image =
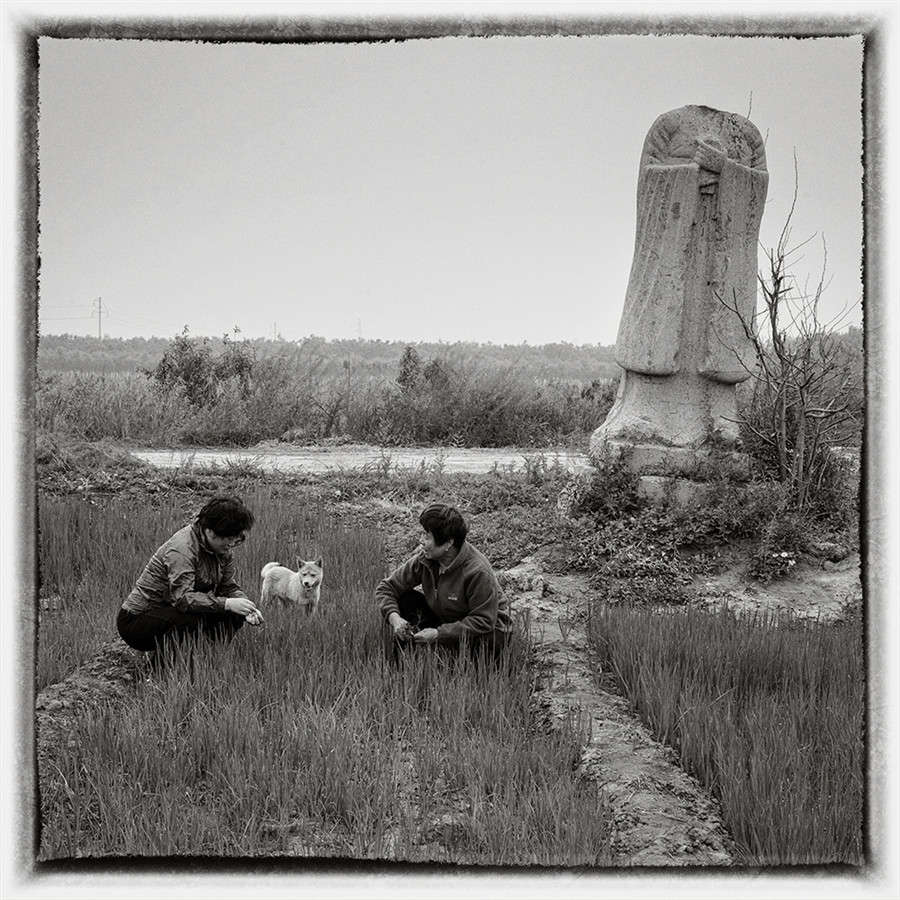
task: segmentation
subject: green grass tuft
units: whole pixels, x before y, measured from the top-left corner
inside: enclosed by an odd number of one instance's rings
[[[758,865],[846,863],[859,866],[864,861],[862,835],[864,784],[863,722],[865,695],[862,632],[858,621],[832,625],[800,623],[787,617],[742,616],[724,608],[714,615],[697,609],[661,612],[638,607],[602,607],[593,610],[588,633],[601,667],[616,673],[633,705],[658,738],[679,750],[682,764],[720,799],[724,820],[739,847],[741,864]]]

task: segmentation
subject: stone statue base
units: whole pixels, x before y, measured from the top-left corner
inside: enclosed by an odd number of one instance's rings
[[[738,481],[747,481],[750,475],[750,457],[737,449],[707,448],[686,448],[649,444],[634,444],[623,441],[607,441],[598,443],[592,438],[588,456],[593,462],[612,455],[624,458],[628,470],[642,476],[677,477],[700,481],[709,480],[713,470],[724,473],[731,479]]]
[[[605,421],[591,436],[588,454],[594,462],[612,455],[623,459],[628,469],[640,476],[640,493],[656,502],[670,496],[676,503],[701,496],[709,479],[714,473],[723,473],[733,480],[746,481],[750,474],[750,458],[739,449],[736,405],[733,386],[678,375],[663,379],[626,371],[622,375],[616,400]]]
[[[592,435],[591,446],[611,441],[638,444],[670,446],[676,448],[700,448],[714,437],[721,444],[737,444],[739,437],[738,413],[734,386],[696,376],[688,372],[680,372],[668,377],[651,376],[626,370],[621,375],[614,403],[602,425]]]
[[[710,479],[715,475],[726,475],[730,480],[742,482],[750,479],[750,456],[738,450],[718,447],[685,448],[656,444],[634,444],[624,441],[598,439],[599,428],[590,441],[589,458],[596,463],[608,456],[621,457],[628,469],[639,476],[638,494],[654,502],[669,502],[679,505],[702,498],[710,486]]]

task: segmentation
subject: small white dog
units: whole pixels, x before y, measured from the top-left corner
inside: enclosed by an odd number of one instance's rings
[[[268,562],[261,570],[262,583],[261,594],[261,604],[265,604],[274,599],[278,599],[284,604],[289,604],[305,607],[307,616],[314,613],[319,603],[321,587],[323,579],[323,565],[322,556],[314,560],[305,561],[297,558],[298,571],[293,571],[275,562]]]

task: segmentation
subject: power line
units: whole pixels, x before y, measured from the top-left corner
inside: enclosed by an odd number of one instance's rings
[[[159,320],[153,320],[142,317],[134,317],[130,316],[126,319],[115,316],[111,316],[109,320],[134,329],[137,322],[140,327],[152,327],[166,332],[179,333],[184,326],[183,323],[177,325],[170,322],[163,322]]]
[[[75,316],[39,316],[39,319],[43,321],[44,320],[56,321],[78,319],[88,319],[92,318],[92,313],[87,315]]]

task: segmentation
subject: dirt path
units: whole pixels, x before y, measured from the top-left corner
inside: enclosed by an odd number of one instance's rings
[[[408,469],[424,466],[434,471],[486,474],[495,467],[522,470],[527,463],[543,459],[550,465],[557,464],[571,472],[589,469],[586,455],[565,450],[540,450],[509,448],[384,448],[366,445],[322,446],[299,446],[268,443],[247,449],[149,450],[133,450],[131,455],[156,467],[170,469],[184,466],[223,467],[252,463],[264,471],[299,472],[318,474],[345,469]]]
[[[550,728],[574,714],[587,717],[591,736],[581,756],[581,772],[599,783],[609,797],[614,816],[613,848],[620,866],[728,866],[732,864],[731,840],[723,825],[716,801],[679,766],[673,750],[654,740],[645,726],[632,713],[626,700],[612,691],[612,679],[594,679],[584,628],[592,592],[586,578],[576,575],[557,575],[544,572],[538,560],[531,556],[500,576],[516,613],[526,614],[538,661],[544,672],[544,684],[534,697]]]
[[[85,716],[95,715],[105,704],[116,705],[126,699],[136,679],[142,677],[147,667],[142,655],[132,650],[120,641],[112,641],[104,644],[96,654],[60,682],[46,687],[38,695],[35,702],[35,733],[38,783],[41,787],[42,814],[46,815],[47,786],[55,784],[58,791],[60,774],[57,762],[61,753],[75,746],[74,733],[79,720]],[[46,859],[38,847],[38,860]]]

